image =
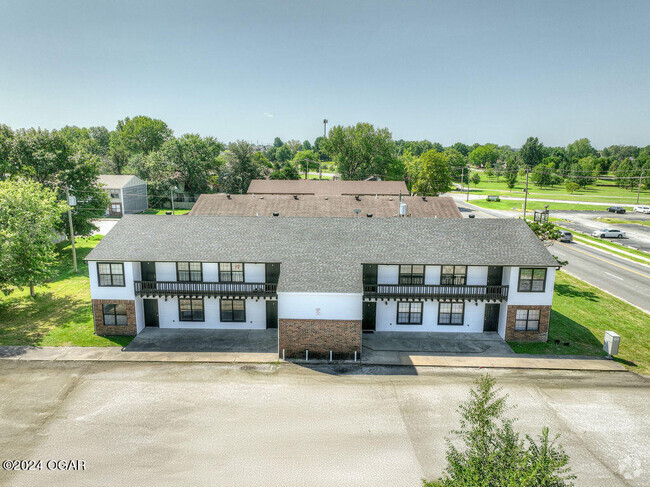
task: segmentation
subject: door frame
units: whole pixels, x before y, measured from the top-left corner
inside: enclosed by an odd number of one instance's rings
[[[485,303],[484,317],[483,332],[498,332],[499,322],[501,307],[501,303]],[[492,310],[497,309],[493,318],[494,322],[494,329],[488,329],[488,309]]]
[[[143,298],[143,307],[144,323],[145,327],[154,328],[159,327],[160,325],[158,299]],[[149,320],[147,318],[148,315],[147,310],[147,303],[151,303],[155,303],[155,320],[151,320],[157,324],[149,324]]]
[[[368,302],[363,302],[362,315],[362,332],[372,332],[376,331],[376,313],[377,301],[370,301]],[[372,307],[372,322],[369,321],[370,316],[368,316],[366,311],[367,307]]]

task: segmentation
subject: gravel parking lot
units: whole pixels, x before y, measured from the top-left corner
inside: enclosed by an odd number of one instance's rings
[[[200,485],[267,486],[290,485],[419,486],[421,478],[438,476],[445,464],[445,438],[457,424],[456,405],[465,398],[473,379],[483,371],[464,369],[362,368],[306,368],[295,365],[221,366],[210,364],[34,363],[0,362],[0,449],[4,460],[84,460],[86,470],[56,471],[0,472],[0,484],[21,486],[82,485]],[[537,434],[545,424],[561,435],[580,486],[648,486],[650,450],[650,388],[647,380],[628,372],[595,373],[491,370],[512,400],[520,431]]]

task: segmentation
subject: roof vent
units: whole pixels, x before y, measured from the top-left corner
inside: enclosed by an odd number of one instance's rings
[[[264,199],[264,196],[261,196],[260,199]]]
[[[231,195],[229,194],[226,195],[227,199],[231,199]]]
[[[356,201],[360,201],[360,196],[358,195],[356,195],[355,198]]]
[[[370,218],[374,217],[373,216],[373,214],[371,213],[367,213],[367,217]]]
[[[427,197],[426,196],[422,196],[422,200],[426,202],[427,201]]]
[[[275,217],[279,216],[279,212],[273,212],[273,216]]]
[[[293,195],[294,200],[298,200],[298,198],[299,200],[298,195]]]
[[[393,201],[393,198],[391,197],[389,197],[389,201]]]
[[[468,215],[469,218],[475,218],[475,215],[473,214]]]

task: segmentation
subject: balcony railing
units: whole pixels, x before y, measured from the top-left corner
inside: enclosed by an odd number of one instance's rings
[[[277,297],[277,283],[271,283],[218,282],[188,282],[166,281],[134,281],[135,293],[138,296],[166,297],[183,296],[191,297],[196,296],[218,296],[241,297]]]
[[[508,285],[408,285],[400,284],[392,285],[364,285],[364,298],[385,299],[406,298],[410,299],[463,300],[490,301],[503,301],[507,300],[508,294]]]

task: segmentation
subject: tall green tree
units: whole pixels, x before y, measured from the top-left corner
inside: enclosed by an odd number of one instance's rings
[[[457,142],[451,147],[453,148],[462,154],[467,157],[471,151],[469,146],[461,142]]]
[[[166,188],[159,187],[155,189],[161,194],[166,194],[172,184],[191,194],[197,194],[211,192],[213,184],[222,164],[218,157],[225,146],[212,137],[202,137],[197,134],[185,134],[178,138],[171,138],[166,141],[156,155],[149,158],[148,163],[154,163],[160,165],[155,173],[161,176],[164,171],[168,171],[168,176],[162,180],[168,180],[170,185]],[[150,179],[152,174],[146,174]]]
[[[424,487],[501,487],[506,486],[529,487],[567,487],[573,485],[572,481],[575,477],[568,466],[569,457],[558,442],[559,435],[550,439],[549,429],[545,427],[536,439],[527,434],[524,440],[514,428],[515,421],[506,416],[507,406],[506,399],[496,387],[494,379],[487,375],[476,379],[474,388],[470,390],[470,398],[458,408],[461,416],[460,428],[452,432],[463,447],[459,449],[453,441],[447,439],[447,466],[442,477],[432,482],[423,481]]]
[[[71,194],[75,196],[80,203],[74,207],[72,212],[74,228],[77,235],[89,235],[96,227],[91,220],[104,215],[109,202],[106,192],[98,187],[97,179],[99,175],[99,157],[90,153],[82,146],[74,146],[58,131],[51,131],[39,129],[17,130],[14,140],[11,156],[11,174],[19,177],[32,179],[51,189],[55,190],[60,200],[65,201],[65,187],[69,188]],[[67,218],[61,218],[58,229],[63,233],[69,234]]]
[[[282,147],[284,144],[282,140],[278,137],[275,137],[273,144],[274,147],[277,148]]]
[[[437,196],[442,193],[450,191],[452,187],[452,181],[451,172],[445,154],[434,150],[430,150],[420,156],[417,161],[415,172],[415,179],[412,186],[412,191],[421,195],[426,195]]]
[[[20,289],[28,285],[30,289],[30,294],[34,296],[34,286],[42,284],[55,275],[56,256],[54,242],[56,235],[56,227],[68,206],[57,200],[56,192],[35,181],[26,179],[0,181],[0,290],[5,294],[9,294],[14,286]]]
[[[541,163],[544,156],[544,147],[542,143],[540,143],[537,137],[529,137],[524,144],[521,149],[519,154],[525,166],[533,167]]]
[[[504,169],[504,175],[506,184],[511,192],[516,185],[518,180],[518,176],[519,168],[514,155],[511,155],[506,158]]]
[[[253,156],[254,152],[253,148],[247,141],[239,140],[229,145],[228,150],[224,156],[226,161],[222,174],[220,184],[225,192],[236,194],[242,194],[247,192],[250,182],[254,179],[258,179],[266,175],[267,170],[258,163]]]
[[[118,174],[120,174],[130,158],[137,154],[147,155],[160,149],[166,141],[172,137],[173,133],[166,123],[161,120],[151,118],[147,116],[137,116],[132,119],[128,117],[122,120],[118,121],[115,131],[111,133],[109,144],[110,146],[109,150],[110,158],[114,171]]]
[[[577,184],[582,188],[595,182],[599,171],[599,167],[596,159],[592,155],[581,159],[572,165],[572,167],[569,179]]]
[[[476,167],[481,167],[492,168],[497,161],[499,153],[498,154],[497,146],[493,144],[486,144],[476,147],[469,155],[469,163]]]
[[[469,174],[469,167],[467,163],[467,157],[464,156],[458,151],[452,147],[448,147],[444,151],[453,179],[460,182],[462,177],[465,181]]]
[[[305,150],[301,151],[298,151],[293,158],[292,161],[295,166],[305,174],[306,178],[308,178],[308,168],[314,171],[318,170],[319,158],[317,154],[311,150]]]
[[[343,179],[354,180],[363,179],[372,175],[385,176],[396,157],[395,149],[391,134],[386,128],[376,129],[370,123],[359,123],[354,126],[335,126],[329,131],[328,138],[323,143],[326,148],[326,152],[337,162],[339,172]]]
[[[11,165],[11,154],[13,149],[14,133],[12,129],[8,125],[0,124],[0,181],[4,180],[7,175],[11,174],[12,170]]]
[[[586,138],[582,138],[575,141],[567,146],[566,151],[566,158],[570,161],[574,162],[584,158],[592,156],[596,156],[596,151],[591,145],[590,141]]]
[[[292,157],[292,153],[290,148],[287,145],[283,145],[275,150],[275,160],[279,162],[285,162],[289,161]]]

